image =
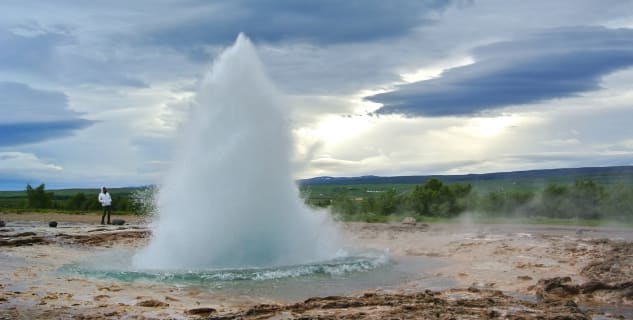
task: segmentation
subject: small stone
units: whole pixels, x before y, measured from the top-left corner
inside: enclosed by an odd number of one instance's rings
[[[200,308],[196,308],[187,310],[186,313],[188,315],[206,316],[211,314],[217,312],[217,310],[213,308],[207,307],[202,307]]]
[[[0,220],[0,227],[5,227],[6,225],[5,221]]]
[[[125,224],[125,220],[121,219],[114,219],[111,221],[111,225],[123,225]]]
[[[49,223],[49,227],[56,228],[58,224],[58,222],[56,221],[50,221]]]
[[[110,298],[110,296],[106,295],[98,295],[93,298],[94,301],[102,301]]]
[[[147,307],[167,307],[170,305],[166,303],[158,300],[152,299],[148,300],[145,300],[140,302],[136,304],[136,306]]]

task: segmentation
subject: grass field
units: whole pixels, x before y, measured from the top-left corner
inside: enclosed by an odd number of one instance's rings
[[[0,191],[0,211],[21,212],[26,210],[27,193],[25,191]],[[96,204],[97,202],[97,197],[101,189],[81,189],[77,188],[75,189],[46,190],[46,192],[53,192],[53,202],[62,202],[67,200],[79,193],[84,193],[88,198],[93,197]],[[108,189],[113,198],[120,197],[128,198],[134,192],[140,188],[136,187],[130,187],[128,188],[114,188]],[[60,212],[64,212],[64,210],[55,209]],[[30,211],[38,211],[33,209],[27,209]]]

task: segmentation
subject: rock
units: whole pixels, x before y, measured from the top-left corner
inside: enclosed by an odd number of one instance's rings
[[[170,305],[166,303],[158,300],[152,299],[149,300],[145,300],[137,303],[136,306],[147,307],[167,307]]]
[[[114,219],[111,221],[111,225],[123,225],[125,224],[125,220],[121,219]]]
[[[213,308],[207,307],[203,307],[199,308],[196,308],[187,310],[186,313],[187,315],[206,316],[207,316],[213,313],[217,312],[217,310]]]
[[[109,299],[111,297],[108,295],[98,295],[92,298],[94,299],[92,300],[97,301],[101,301]]]
[[[56,221],[50,221],[49,223],[49,227],[56,228],[58,224]]]
[[[0,220],[0,227],[5,227],[6,225],[6,223],[4,221]]]
[[[36,236],[36,233],[34,232],[20,232],[22,233],[18,233],[14,235],[12,236],[14,237],[21,237]]]
[[[254,306],[250,309],[246,311],[246,315],[249,316],[255,316],[266,315],[270,314],[271,315],[275,313],[276,312],[281,310],[281,306],[279,305],[267,304],[259,304],[261,305],[256,305]]]
[[[44,244],[48,243],[48,240],[46,240],[42,237],[36,236],[32,236],[28,237],[24,237],[4,239],[0,239],[0,247],[5,246],[29,246],[35,244]]]
[[[571,278],[567,276],[568,277],[557,277],[546,279],[540,279],[537,284],[536,294],[537,298],[542,299],[548,299],[555,298],[553,299],[569,298],[580,293],[580,289],[578,285],[572,284]]]
[[[400,222],[405,225],[410,225],[414,226],[418,223],[417,222],[414,217],[406,217]]]
[[[603,290],[610,290],[615,289],[610,285],[600,281],[594,280],[593,280],[580,285],[580,289],[582,293],[592,293],[596,291]]]
[[[477,293],[470,290],[456,289],[449,292],[425,293],[419,292],[410,294],[396,293],[371,293],[360,296],[335,296],[310,298],[302,302],[293,303],[288,305],[257,305],[248,309],[231,313],[213,314],[204,318],[210,320],[239,319],[248,320],[265,319],[482,319],[498,318],[515,319],[554,319],[587,320],[592,319],[580,309],[576,304],[565,301],[556,300],[538,304],[504,295],[502,291],[481,289]],[[466,296],[469,298],[454,298],[457,296]]]

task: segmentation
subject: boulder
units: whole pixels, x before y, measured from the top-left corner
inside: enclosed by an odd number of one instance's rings
[[[58,222],[56,221],[50,221],[49,223],[49,227],[56,228],[58,224]]]
[[[123,225],[125,224],[125,220],[121,219],[114,219],[111,221],[111,225]]]
[[[4,221],[0,220],[0,227],[5,227],[6,225],[6,223]]]
[[[217,312],[217,310],[213,308],[207,307],[199,307],[201,308],[196,308],[187,310],[186,313],[188,315],[204,316],[208,316],[212,314],[213,313]]]

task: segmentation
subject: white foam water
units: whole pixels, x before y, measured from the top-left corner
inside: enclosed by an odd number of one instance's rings
[[[266,75],[253,45],[248,38],[240,34],[235,43],[220,55],[202,82],[186,123],[182,126],[182,134],[173,164],[160,187],[157,199],[158,218],[151,225],[153,235],[148,245],[133,257],[134,268],[147,270],[154,269],[170,270],[179,269],[265,267],[311,263],[335,258],[337,254],[337,234],[327,214],[312,211],[303,204],[292,176],[290,163],[291,141],[287,120],[279,102],[280,96]]]
[[[171,282],[185,285],[193,283],[213,285],[217,282],[248,281],[262,281],[297,278],[326,277],[326,278],[373,271],[378,268],[388,266],[391,262],[386,252],[374,251],[359,252],[343,257],[320,262],[285,266],[250,268],[218,268],[178,270],[137,270],[129,268],[130,254],[123,250],[118,251],[98,254],[87,260],[63,266],[59,271],[77,273],[88,276],[102,278],[111,278],[124,281],[145,280],[153,280],[163,282]]]

